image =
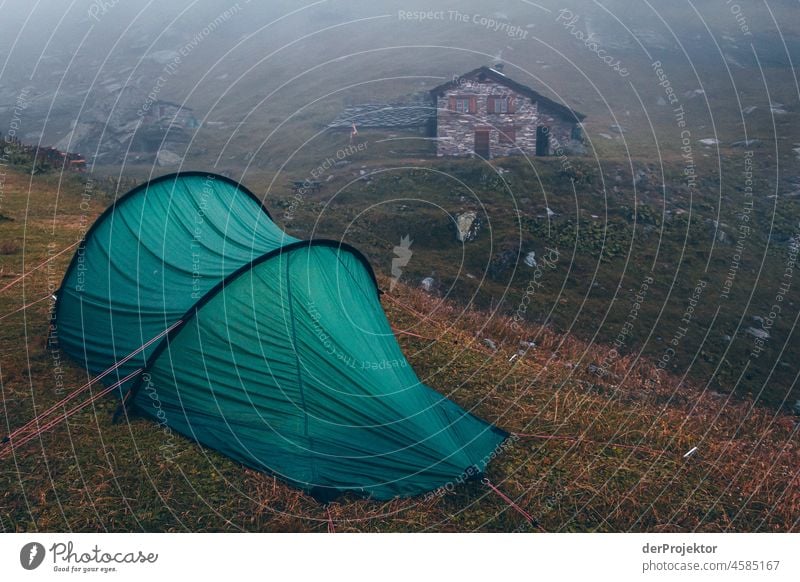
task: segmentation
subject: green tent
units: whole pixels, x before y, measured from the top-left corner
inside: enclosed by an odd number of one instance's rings
[[[508,434],[476,417],[420,382],[401,352],[382,309],[374,273],[364,256],[348,245],[328,240],[299,241],[279,229],[254,193],[226,177],[198,172],[184,172],[155,179],[124,195],[97,220],[76,253],[57,294],[55,333],[63,350],[95,375],[126,360],[103,379],[107,386],[138,370],[143,370],[119,389],[129,408],[253,468],[270,472],[324,500],[351,490],[379,499],[420,494],[480,472]]]

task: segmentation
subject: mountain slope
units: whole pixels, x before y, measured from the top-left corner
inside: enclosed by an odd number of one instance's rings
[[[534,516],[545,531],[796,531],[800,508],[797,468],[800,464],[796,425],[790,416],[696,386],[663,372],[647,359],[616,355],[606,346],[586,343],[543,326],[524,324],[490,312],[464,308],[398,282],[383,302],[407,356],[422,380],[479,415],[520,436],[511,439],[490,466],[488,478]],[[240,467],[219,454],[163,432],[155,423],[133,418],[129,423],[111,424],[115,401],[107,399],[79,414],[0,463],[0,526],[3,531],[67,530],[154,531],[325,531],[329,517],[325,508],[272,478]],[[14,314],[14,310],[46,297],[70,260],[66,252],[0,294],[0,376],[4,424],[12,429],[57,400],[57,383],[71,388],[85,382],[85,372],[47,348],[48,302],[44,300]],[[54,254],[70,245],[108,202],[99,187],[90,194],[80,181],[28,176],[11,171],[5,177],[0,226],[3,241],[21,241],[0,254],[0,288]],[[489,489],[472,482],[423,498],[384,503],[343,499],[328,508],[337,531],[538,531]],[[387,290],[393,283],[382,277],[381,285]]]

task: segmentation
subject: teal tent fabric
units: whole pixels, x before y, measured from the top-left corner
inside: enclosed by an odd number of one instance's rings
[[[232,180],[212,174],[186,172],[153,180],[127,193],[94,223],[75,255],[57,294],[56,317],[56,334],[62,348],[94,374],[105,370],[180,319],[187,310],[226,276],[256,257],[297,240],[280,230],[254,195]],[[114,381],[145,365],[156,344],[118,368]]]
[[[381,306],[374,275],[366,259],[354,248],[331,241],[300,241],[281,232],[254,195],[234,182],[212,174],[184,173],[153,180],[129,193],[99,219],[74,258],[58,294],[56,310],[57,332],[62,349],[97,374],[169,327],[173,329],[107,378],[108,384],[141,367],[146,371],[121,389],[135,411],[248,466],[274,474],[324,500],[348,490],[379,499],[420,494],[482,472],[507,433],[474,416],[421,382],[401,352]]]

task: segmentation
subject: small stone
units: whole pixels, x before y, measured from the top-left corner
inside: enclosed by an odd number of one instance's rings
[[[178,165],[181,161],[181,156],[171,151],[162,149],[158,151],[157,156],[157,162],[159,166],[171,166]]]
[[[752,327],[748,327],[745,331],[747,333],[758,339],[764,340],[769,339],[770,335],[766,330]]]
[[[524,263],[528,266],[533,268],[537,267],[537,264],[534,251],[529,251],[531,252],[527,253],[524,259]]]
[[[754,146],[759,145],[762,143],[760,139],[744,139],[746,140],[741,140],[733,142],[730,145],[731,147],[738,148]]]
[[[477,213],[473,211],[467,211],[456,216],[456,237],[459,242],[467,242],[475,239],[477,235],[477,230],[478,226],[477,221]]]

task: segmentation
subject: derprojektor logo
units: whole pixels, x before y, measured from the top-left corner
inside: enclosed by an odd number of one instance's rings
[[[40,566],[45,557],[45,549],[42,544],[35,542],[30,542],[23,546],[20,553],[20,562],[23,568],[27,570],[33,570]]]

